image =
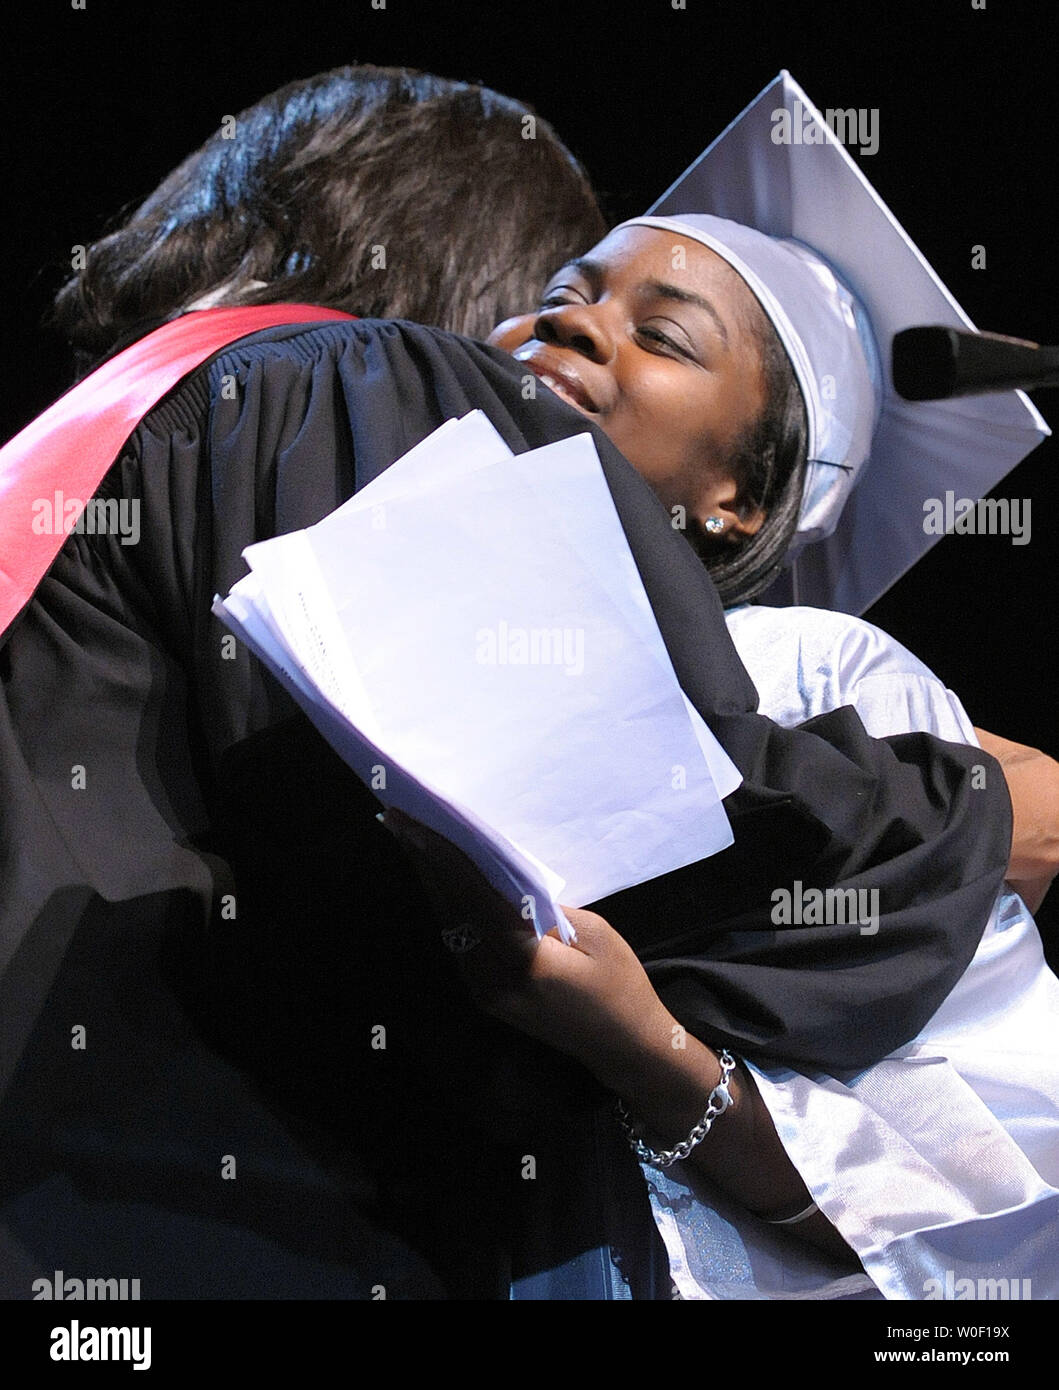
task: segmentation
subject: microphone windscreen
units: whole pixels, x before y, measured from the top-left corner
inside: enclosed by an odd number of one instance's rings
[[[956,384],[956,329],[940,326],[924,326],[904,329],[895,334],[892,347],[892,377],[894,388],[902,398],[912,401],[942,399],[951,395]]]
[[[924,401],[1021,389],[1027,390],[1059,383],[1059,348],[1045,347],[1022,339],[939,326],[908,327],[894,335],[892,350],[892,377],[895,391],[907,401]]]

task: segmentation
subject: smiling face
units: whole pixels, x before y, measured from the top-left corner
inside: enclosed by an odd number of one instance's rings
[[[733,540],[756,532],[765,516],[746,508],[726,462],[764,410],[765,392],[760,350],[753,326],[762,311],[737,272],[704,245],[655,228],[629,227],[612,233],[583,259],[567,264],[549,281],[538,311],[504,321],[487,341],[506,350],[572,406],[600,426],[669,507],[684,506],[692,540],[713,535],[704,525],[709,516],[723,519],[725,536]]]

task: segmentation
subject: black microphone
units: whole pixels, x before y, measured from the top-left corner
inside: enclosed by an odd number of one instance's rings
[[[908,327],[894,335],[892,353],[892,378],[896,392],[907,401],[922,401],[1011,390],[1059,385],[1059,347],[1046,347],[1020,339],[941,326]]]

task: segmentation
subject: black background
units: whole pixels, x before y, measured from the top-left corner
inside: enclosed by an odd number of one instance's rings
[[[616,4],[611,0],[386,0],[386,10],[372,10],[370,0],[278,4],[273,0],[88,0],[82,12],[62,0],[8,0],[0,25],[3,187],[4,386],[0,430],[6,439],[69,384],[65,353],[40,322],[68,266],[71,245],[92,241],[124,205],[133,206],[220,122],[284,82],[351,61],[405,64],[487,84],[536,106],[583,159],[613,220],[641,212],[781,67],[788,67],[819,107],[878,107],[881,144],[861,166],[980,327],[1059,343],[1055,221],[1059,84],[1054,67],[1059,24],[1048,0],[1033,5],[991,0],[979,11],[967,0],[865,0],[778,4],[751,0],[688,0],[684,11],[663,0]],[[1032,499],[1032,543],[1018,547],[1001,537],[949,537],[867,615],[914,650],[961,696],[974,722],[1057,754],[1054,637],[1056,446],[1049,441],[1008,477],[995,495]],[[839,1365],[871,1364],[871,1349],[891,1346],[874,1317],[870,1326],[843,1327]],[[322,1310],[306,1334],[312,1344],[347,1348],[346,1309]],[[796,1306],[776,1342],[777,1369],[804,1357],[804,1305]],[[242,1368],[263,1323],[231,1327]],[[38,1372],[47,1368],[46,1335],[24,1326]],[[1031,1310],[1005,1307],[965,1321],[1007,1323]],[[1045,416],[1059,422],[1059,391],[1035,397]],[[182,1313],[162,1364],[187,1344]],[[923,1311],[890,1306],[877,1312],[895,1324]],[[1059,904],[1041,913],[1042,926],[1055,942]],[[986,246],[987,269],[970,268],[974,244]],[[256,1345],[270,1358],[283,1349],[268,1336]]]
[[[68,385],[66,355],[40,323],[76,243],[92,241],[123,206],[133,206],[222,120],[287,81],[354,60],[413,66],[487,84],[536,106],[584,161],[613,220],[641,212],[781,67],[788,67],[819,107],[878,107],[880,149],[860,165],[979,326],[1047,342],[1059,341],[1055,221],[1059,81],[1054,70],[1059,24],[1050,5],[968,0],[846,0],[845,4],[691,0],[679,11],[667,0],[640,0],[620,6],[600,0],[395,0],[281,5],[271,1],[86,0],[86,7],[26,1],[8,6],[3,22],[4,299],[9,356],[1,426],[8,437]],[[1032,499],[1032,542],[1016,547],[1005,537],[949,536],[867,615],[908,645],[960,695],[975,723],[1059,754],[1054,722],[1057,684],[1053,656],[1057,446],[1049,440],[1001,484],[995,495]],[[1035,396],[1045,416],[1059,420],[1059,391]],[[971,247],[986,247],[986,269],[971,269]],[[1052,935],[1059,912],[1051,905],[1041,923]]]

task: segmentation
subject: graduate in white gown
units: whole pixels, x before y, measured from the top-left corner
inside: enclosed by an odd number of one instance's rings
[[[974,959],[946,1002],[916,1039],[867,1071],[836,1077],[754,1065],[755,1079],[785,1148],[818,1204],[860,1258],[868,1277],[829,1268],[825,1259],[719,1199],[685,1164],[663,1171],[644,1166],[676,1286],[683,1297],[883,1297],[901,1299],[1049,1299],[1059,1294],[1059,982],[1047,966],[1034,920],[1019,894],[1008,886],[998,897]],[[772,229],[776,205],[733,207],[747,188],[777,187],[760,172],[786,153],[820,218],[837,207],[843,212],[830,238],[797,214],[790,235],[830,251],[826,262],[855,285],[881,353],[870,365],[876,397],[875,436],[867,453],[854,446],[843,467],[819,465],[808,479],[792,550],[799,560],[771,591],[781,601],[799,593],[849,612],[745,602],[727,610],[728,629],[759,693],[760,711],[789,728],[842,705],[852,705],[873,737],[922,732],[974,746],[980,740],[960,701],[926,666],[890,636],[857,617],[931,542],[920,501],[953,487],[975,499],[1012,465],[993,447],[999,424],[994,416],[981,444],[924,470],[922,436],[933,430],[951,452],[952,415],[944,432],[933,429],[948,407],[970,422],[976,413],[967,401],[922,407],[900,402],[889,386],[885,353],[902,313],[907,323],[962,319],[931,300],[930,275],[909,242],[905,276],[894,277],[902,234],[795,83],[785,77],[782,96],[818,125],[819,143],[788,152],[752,133],[767,111],[774,130],[780,100],[756,103],[660,202],[666,214],[709,207]],[[849,221],[863,217],[871,230],[864,255],[851,248]],[[754,160],[758,177],[737,179],[729,161]],[[884,525],[884,518],[904,508],[913,525]],[[896,277],[908,302],[895,308],[890,297]],[[1013,392],[1003,410],[1033,410]],[[724,233],[702,221],[711,246]],[[917,470],[918,491],[908,491],[909,467]],[[782,277],[769,286],[783,300]]]
[[[651,210],[554,278],[530,337],[515,319],[490,339],[521,357],[586,414],[600,416],[591,369],[561,373],[566,356],[607,365],[610,323],[591,321],[590,309],[625,294],[644,229],[670,236],[672,269],[681,271],[689,242],[705,245],[739,274],[771,321],[795,370],[808,421],[807,461],[783,548],[751,574],[722,548],[734,538],[759,539],[766,501],[756,516],[716,491],[698,546],[721,557],[715,571],[733,639],[759,693],[761,712],[788,727],[851,704],[872,736],[925,733],[976,746],[976,732],[956,696],[900,644],[856,616],[913,564],[935,539],[923,522],[928,499],[954,486],[973,499],[990,489],[1048,430],[1022,394],[912,406],[895,397],[884,360],[895,330],[916,323],[970,324],[790,76],[783,73]],[[784,1148],[812,1196],[813,1206],[785,1221],[761,1220],[731,1201],[693,1163],[643,1164],[658,1229],[666,1245],[674,1287],[682,1298],[1055,1298],[1059,1294],[1059,983],[1046,965],[1033,918],[1017,892],[1006,886],[996,900],[973,960],[946,1001],[916,1038],[867,1070],[835,1075],[748,1063]],[[858,1273],[800,1240],[795,1226],[819,1207],[862,1263]],[[815,138],[792,147],[775,138],[782,110],[813,126]],[[776,894],[778,926],[790,920],[796,884]],[[768,591],[785,608],[746,603]],[[798,556],[793,571],[776,579],[781,562]],[[686,354],[689,335],[668,332]],[[870,913],[858,919],[861,932],[872,932]]]

